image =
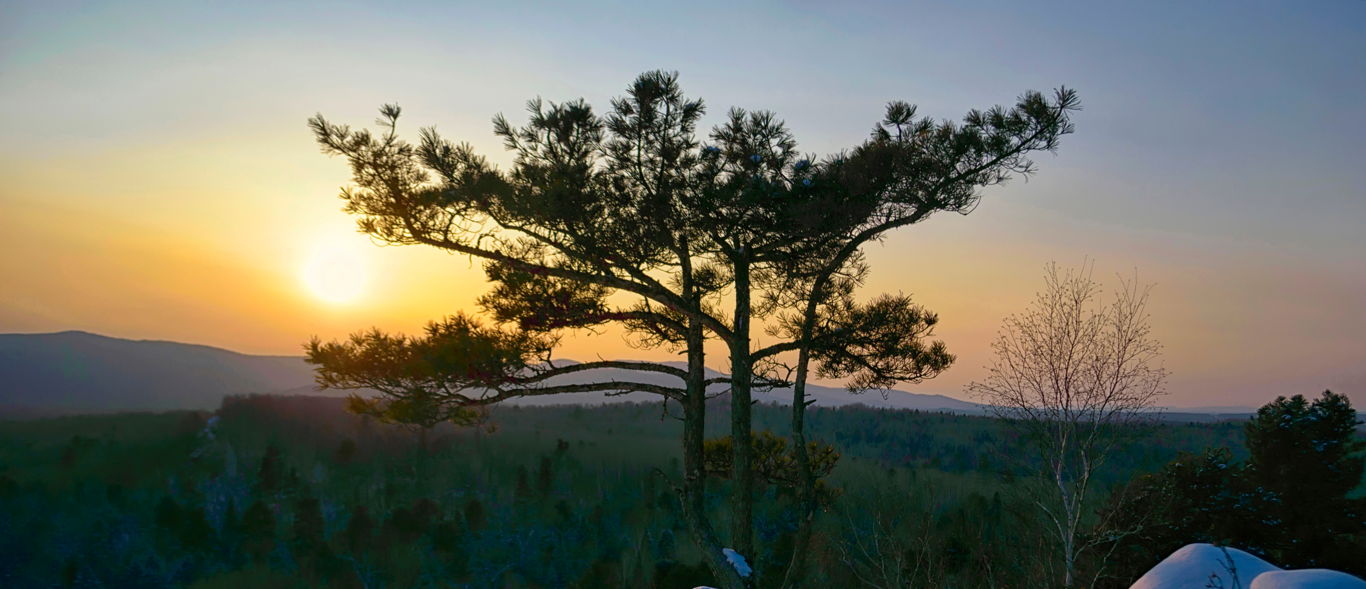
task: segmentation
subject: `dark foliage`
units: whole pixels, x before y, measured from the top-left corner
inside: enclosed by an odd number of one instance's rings
[[[1136,478],[1114,496],[1125,500],[1121,505],[1107,507],[1108,524],[1095,533],[1114,537],[1110,581],[1121,587],[1181,546],[1194,542],[1207,542],[1247,549],[1284,568],[1325,567],[1366,576],[1360,555],[1366,552],[1366,502],[1355,493],[1362,483],[1364,462],[1356,415],[1346,397],[1328,391],[1311,403],[1302,396],[1282,397],[1260,409],[1244,428],[1248,460],[1239,464],[1227,448],[1210,449],[1201,454],[1182,454],[1157,472]]]
[[[1260,409],[1246,427],[1246,444],[1249,452],[1247,475],[1256,497],[1262,499],[1260,514],[1264,541],[1258,543],[1283,566],[1338,568],[1366,577],[1366,565],[1360,557],[1366,553],[1366,500],[1348,497],[1361,483],[1366,460],[1362,452],[1366,445],[1355,436],[1361,422],[1346,396],[1326,391],[1311,403],[1302,396],[1282,397]]]
[[[273,493],[280,490],[284,482],[285,475],[281,461],[281,449],[276,445],[271,443],[267,448],[265,453],[261,460],[257,475],[257,486],[260,491],[265,494]]]
[[[258,500],[251,504],[243,514],[242,518],[241,527],[243,538],[243,551],[255,560],[260,561],[265,559],[273,549],[276,537],[276,525],[275,518],[272,508],[262,501]]]
[[[754,474],[767,484],[792,489],[799,484],[800,475],[798,471],[794,452],[790,449],[788,439],[768,430],[755,433],[752,437],[754,452]],[[731,476],[731,438],[727,436],[706,441],[704,448],[705,471],[710,475],[725,478]],[[829,475],[835,467],[841,455],[831,446],[817,441],[808,442],[808,452],[811,462],[813,475],[819,480]]]

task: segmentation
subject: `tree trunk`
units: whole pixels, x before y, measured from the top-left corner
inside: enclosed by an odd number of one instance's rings
[[[1075,583],[1076,539],[1076,528],[1075,523],[1079,514],[1080,505],[1074,502],[1075,497],[1064,497],[1069,500],[1065,505],[1065,514],[1067,526],[1064,531],[1063,545],[1064,553],[1064,575],[1063,586],[1070,589]]]
[[[783,588],[795,588],[801,583],[815,517],[818,509],[814,476],[804,431],[804,418],[807,405],[805,391],[809,373],[811,344],[821,291],[825,283],[826,274],[814,281],[803,316],[798,351],[798,359],[793,386],[793,395],[791,419],[791,439],[798,466],[798,487],[799,519],[787,570],[782,584]]]
[[[1074,585],[1076,521],[1079,515],[1080,504],[1074,490],[1070,488],[1068,482],[1064,480],[1063,471],[1067,445],[1063,444],[1064,451],[1060,452],[1055,473],[1056,482],[1060,493],[1062,517],[1059,527],[1060,536],[1064,560],[1064,572],[1063,587],[1071,589]]]
[[[702,323],[694,318],[689,318],[686,336],[688,367],[685,399],[683,405],[683,464],[684,472],[681,494],[682,511],[692,539],[704,555],[704,561],[720,586],[725,589],[743,589],[744,583],[723,555],[720,544],[706,514],[705,493],[706,474],[704,464],[704,449],[706,405],[704,334]]]
[[[1063,587],[1070,588],[1074,586],[1075,555],[1073,551],[1070,537],[1066,543],[1065,552],[1064,574]]]
[[[798,485],[799,519],[789,563],[782,586],[788,588],[797,587],[802,578],[817,508],[815,489],[815,481],[804,431],[804,418],[806,406],[805,391],[810,359],[809,344],[811,321],[804,322],[797,368],[793,385],[793,402],[791,420],[791,439],[798,466]]]
[[[750,269],[748,260],[744,259],[743,255],[736,261],[734,274],[735,296],[733,339],[730,343],[731,363],[731,413],[734,486],[731,541],[733,549],[754,565],[756,561],[752,535],[754,488],[752,468],[751,405],[752,362],[750,356]]]

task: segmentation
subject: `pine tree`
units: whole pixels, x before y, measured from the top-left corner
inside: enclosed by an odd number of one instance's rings
[[[446,520],[438,523],[432,530],[432,538],[433,548],[438,551],[449,556],[455,554],[462,538],[460,529],[454,521]]]
[[[573,589],[597,589],[605,587],[625,587],[622,571],[622,566],[619,560],[613,559],[598,559],[592,563],[579,579],[569,586]]]
[[[259,561],[265,560],[274,548],[275,536],[275,517],[270,507],[258,499],[243,513],[241,527],[243,538],[243,551],[254,560]]]
[[[179,531],[178,538],[185,547],[192,550],[203,550],[208,548],[212,545],[214,538],[214,531],[207,518],[206,512],[202,506],[198,506],[182,511],[182,521]]]
[[[1348,497],[1361,483],[1366,459],[1360,452],[1366,446],[1357,435],[1357,427],[1361,424],[1347,397],[1325,390],[1321,397],[1311,403],[1302,396],[1281,397],[1261,408],[1245,427],[1249,480],[1257,489],[1266,491],[1264,506],[1266,545],[1282,566],[1338,568],[1359,574],[1366,572],[1359,555],[1366,553],[1366,500]]]
[[[312,554],[321,548],[324,544],[324,522],[319,501],[312,497],[302,497],[296,501],[292,529],[292,542],[300,554]]]
[[[76,556],[69,557],[62,569],[61,579],[61,587],[73,589],[79,587],[78,582],[80,578],[80,563]]]
[[[537,491],[542,498],[549,496],[553,485],[554,477],[553,464],[550,458],[542,455],[537,472]]]
[[[517,472],[514,493],[517,500],[525,500],[530,498],[532,494],[527,471],[526,466],[519,466]]]
[[[222,517],[222,525],[219,531],[220,544],[224,551],[226,561],[236,564],[240,564],[240,549],[243,541],[242,524],[234,499],[228,499],[227,506]]]
[[[554,507],[555,512],[561,525],[566,525],[572,522],[573,518],[573,513],[567,501],[563,499],[560,499],[555,502]]]
[[[347,549],[354,555],[359,555],[371,549],[375,525],[373,518],[369,515],[367,507],[360,504],[353,509],[344,533]]]
[[[411,509],[414,516],[417,521],[422,522],[423,527],[428,527],[437,522],[441,521],[442,517],[440,506],[433,500],[422,496],[414,501]]]
[[[335,462],[340,465],[345,465],[349,464],[354,460],[357,453],[357,447],[355,441],[350,438],[345,438],[338,446],[333,457]]]
[[[732,461],[731,546],[753,558],[754,485],[750,406],[752,389],[776,384],[778,373],[764,369],[776,354],[801,349],[823,370],[872,386],[922,376],[945,365],[943,347],[918,345],[928,323],[904,296],[861,306],[848,297],[863,275],[860,248],[938,211],[967,212],[977,203],[977,190],[1032,171],[1026,153],[1054,149],[1060,136],[1070,132],[1069,112],[1078,108],[1074,92],[1063,89],[1051,100],[1031,91],[1014,107],[970,112],[961,124],[914,118],[914,108],[895,102],[871,138],[851,151],[820,160],[801,157],[791,134],[774,113],[734,110],[704,140],[696,137],[703,101],[684,97],[675,73],[649,72],[638,77],[603,117],[582,100],[560,103],[532,100],[527,125],[517,128],[499,115],[494,129],[514,156],[512,170],[500,171],[470,148],[425,129],[417,145],[398,138],[399,107],[385,105],[378,134],[331,123],[319,115],[308,122],[324,152],[349,158],[356,185],[341,194],[363,231],[390,244],[422,244],[482,259],[494,290],[479,301],[502,327],[489,327],[462,314],[429,324],[426,335],[412,338],[373,331],[355,335],[349,342],[310,342],[309,355],[323,387],[379,389],[387,402],[437,398],[437,407],[470,408],[521,396],[593,391],[655,393],[683,404],[683,514],[708,567],[726,588],[752,585],[727,564],[706,511],[702,451],[705,428],[705,340],[720,340],[730,359]],[[658,363],[601,361],[567,366],[548,362],[561,331],[610,324],[623,325],[642,345],[686,351],[687,370]],[[623,379],[547,386],[552,377],[603,368],[659,373],[679,378],[672,386]],[[784,311],[799,311],[788,341],[754,350],[753,320]],[[878,325],[871,338],[845,339],[851,329],[816,330],[828,315],[843,325]],[[797,395],[793,444],[804,469],[807,441],[799,437],[806,398]],[[773,280],[806,259],[816,260],[792,282]],[[808,513],[814,515],[814,491],[807,493]]]
[[[471,497],[466,502],[463,509],[464,516],[467,528],[472,531],[479,531],[484,527],[486,515],[483,505],[477,498]]]
[[[169,533],[174,534],[179,528],[181,521],[181,512],[180,507],[176,501],[168,495],[164,495],[158,502],[155,508],[154,520],[158,528]]]
[[[424,529],[423,522],[418,521],[411,509],[407,507],[400,507],[393,510],[385,521],[380,531],[381,545],[391,547],[396,545],[412,543],[421,535]]]
[[[655,550],[656,558],[661,561],[673,561],[677,559],[677,551],[675,543],[675,537],[672,530],[665,529],[660,535],[656,543]]]
[[[272,442],[268,445],[259,465],[257,480],[257,489],[264,494],[275,493],[281,489],[285,479],[285,473],[280,448]]]

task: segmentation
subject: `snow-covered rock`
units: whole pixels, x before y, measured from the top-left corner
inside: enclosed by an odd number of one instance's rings
[[[1201,543],[1184,546],[1173,553],[1137,580],[1129,589],[1366,589],[1366,582],[1351,575],[1324,569],[1284,570],[1241,550]]]
[[[1337,571],[1325,569],[1303,569],[1299,570],[1270,571],[1257,576],[1252,582],[1248,589],[1366,589],[1366,582],[1354,576]]]
[[[1246,552],[1233,548],[1226,548],[1202,543],[1184,546],[1173,553],[1137,580],[1129,589],[1206,589],[1210,587],[1221,587],[1225,589],[1247,588],[1252,579],[1263,573],[1281,569]]]

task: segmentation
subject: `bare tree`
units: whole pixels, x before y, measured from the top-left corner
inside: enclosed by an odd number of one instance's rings
[[[1060,546],[1065,587],[1073,587],[1078,556],[1093,546],[1078,536],[1087,494],[1095,474],[1117,443],[1153,416],[1153,403],[1163,392],[1167,373],[1160,363],[1160,345],[1152,338],[1146,307],[1151,285],[1140,286],[1136,279],[1120,279],[1120,286],[1108,303],[1101,300],[1102,286],[1092,279],[1092,265],[1088,263],[1077,269],[1060,270],[1055,263],[1047,266],[1044,288],[1025,312],[1008,317],[992,346],[995,355],[985,380],[969,384],[968,391],[990,405],[995,413],[1025,430],[1039,454],[1047,491],[1035,501],[1047,518]]]

